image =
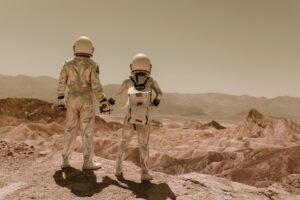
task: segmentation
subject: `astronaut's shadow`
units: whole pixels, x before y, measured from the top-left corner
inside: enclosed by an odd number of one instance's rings
[[[60,170],[56,171],[53,176],[54,179],[57,185],[68,188],[72,193],[79,197],[90,197],[97,193],[99,193],[105,188],[111,186],[109,185],[114,185],[120,187],[124,189],[129,189],[126,187],[121,185],[118,181],[114,180],[107,176],[103,177],[102,181],[97,183],[97,179],[95,173],[91,170],[84,170],[82,171],[71,167]]]
[[[142,183],[138,183],[124,178],[122,174],[121,176],[117,176],[117,180],[124,184],[128,186],[128,188],[127,189],[131,191],[135,194],[136,198],[141,198],[149,200],[165,200],[170,199],[175,200],[176,198],[175,194],[173,192],[167,183],[162,183],[158,184],[152,183],[149,181],[143,181]]]

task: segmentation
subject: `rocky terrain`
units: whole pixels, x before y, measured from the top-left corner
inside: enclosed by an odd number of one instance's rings
[[[187,200],[191,199],[226,200],[267,200],[274,199],[295,200],[300,199],[298,195],[291,194],[286,187],[276,184],[266,188],[258,188],[234,182],[214,176],[196,173],[191,173],[179,175],[168,175],[158,172],[153,172],[155,179],[154,181],[141,183],[139,179],[139,168],[129,162],[125,162],[124,172],[126,171],[124,177],[114,177],[114,162],[103,158],[95,158],[102,163],[102,169],[95,171],[82,171],[81,168],[82,161],[81,154],[75,153],[72,160],[72,168],[61,170],[59,166],[61,156],[59,152],[53,152],[46,154],[38,154],[35,149],[28,148],[34,153],[27,157],[28,147],[22,143],[13,143],[13,144],[1,142],[2,148],[5,144],[14,153],[7,155],[1,155],[0,192],[0,199],[24,200],[35,199],[64,199],[69,200],[86,198],[98,200],[112,199],[117,200],[145,199],[154,200],[163,200],[170,199]],[[18,148],[18,153],[11,149],[12,145]]]
[[[0,167],[0,199],[74,199],[88,196],[94,199],[133,199],[137,198],[152,199],[267,199],[300,199],[300,121],[295,119],[277,118],[266,116],[255,109],[250,110],[243,121],[231,126],[226,126],[213,120],[209,122],[205,121],[190,120],[183,122],[179,121],[154,119],[150,139],[150,167],[154,175],[155,180],[150,183],[139,183],[139,155],[136,136],[134,136],[126,154],[125,175],[124,179],[117,179],[114,175],[114,161],[122,129],[121,124],[110,117],[96,117],[95,147],[95,153],[103,164],[103,168],[95,172],[87,172],[81,171],[82,157],[82,143],[79,135],[75,147],[76,152],[73,157],[71,163],[73,167],[68,171],[60,170],[61,155],[65,117],[65,112],[53,109],[52,104],[36,99],[22,99],[10,98],[0,100]]]

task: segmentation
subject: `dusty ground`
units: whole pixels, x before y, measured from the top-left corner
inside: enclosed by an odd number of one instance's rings
[[[99,158],[95,158],[103,164],[102,169],[95,171],[81,171],[82,159],[80,153],[74,153],[72,161],[72,168],[61,170],[60,165],[61,157],[60,152],[39,153],[33,148],[23,143],[15,143],[7,145],[2,141],[2,150],[6,149],[7,154],[1,155],[0,193],[0,199],[18,199],[22,200],[31,199],[80,199],[86,197],[91,197],[88,199],[117,199],[121,200],[130,199],[145,199],[154,200],[177,199],[202,199],[215,200],[234,199],[238,200],[242,199],[273,200],[281,199],[288,200],[292,200],[300,199],[300,195],[294,195],[287,192],[287,188],[277,185],[266,188],[258,189],[254,187],[241,184],[208,175],[193,173],[172,176],[157,172],[152,172],[155,179],[154,181],[141,183],[139,175],[139,168],[129,162],[125,162],[124,173],[124,177],[114,177],[114,161]]]

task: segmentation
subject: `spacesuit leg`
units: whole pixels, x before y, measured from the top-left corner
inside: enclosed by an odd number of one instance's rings
[[[122,162],[124,158],[125,152],[128,146],[133,135],[134,130],[133,125],[128,123],[128,119],[129,118],[125,117],[123,125],[122,136],[121,141],[118,147],[117,157],[116,162],[116,175],[121,175],[122,173]]]
[[[148,174],[149,170],[148,168],[149,150],[148,144],[149,140],[150,128],[150,123],[147,125],[137,125],[138,139],[140,155],[140,160],[141,170],[142,174]]]
[[[81,134],[83,146],[83,159],[84,157],[83,169],[98,169],[101,167],[100,163],[93,163],[94,147],[93,138],[95,126],[95,112],[92,97],[92,95],[88,95],[84,96],[83,94],[82,99],[82,105],[80,111],[80,120]]]
[[[77,135],[76,130],[77,132],[77,125],[79,117],[79,114],[77,109],[76,108],[76,103],[74,100],[70,100],[68,103],[68,107],[66,115],[66,128],[64,134],[64,139],[63,154],[62,152],[63,159],[62,168],[69,167],[69,161],[71,157],[72,151],[73,153],[74,146],[76,139]]]

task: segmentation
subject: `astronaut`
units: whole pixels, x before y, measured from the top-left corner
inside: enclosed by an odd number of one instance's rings
[[[118,148],[116,164],[116,168],[115,175],[120,177],[123,173],[122,168],[122,161],[123,161],[125,152],[134,133],[137,133],[139,146],[140,155],[141,177],[141,181],[147,180],[151,180],[154,178],[149,174],[148,163],[149,153],[149,149],[148,145],[151,123],[151,110],[153,106],[158,106],[160,102],[162,96],[162,92],[157,83],[152,77],[150,77],[152,65],[150,59],[146,55],[142,54],[138,54],[134,56],[134,57],[130,66],[131,70],[131,74],[130,78],[126,79],[122,84],[113,97],[108,100],[111,105],[114,105],[117,99],[126,91],[128,92],[128,96],[127,111],[126,115],[124,119],[121,143]],[[152,91],[156,92],[153,102],[152,100]]]
[[[80,127],[83,146],[83,169],[94,170],[101,168],[101,163],[93,162],[93,139],[95,120],[94,97],[100,102],[100,110],[103,112],[110,112],[110,106],[103,92],[103,89],[99,79],[99,68],[96,62],[92,58],[94,50],[93,44],[89,38],[84,36],[82,36],[76,39],[73,48],[74,56],[71,60],[66,61],[61,71],[57,89],[58,100],[57,103],[59,109],[66,110],[66,126],[64,134],[64,145],[62,155],[63,159],[61,167],[64,168],[70,167],[69,163],[76,139],[78,127],[79,129]],[[66,89],[68,94],[65,101]]]

